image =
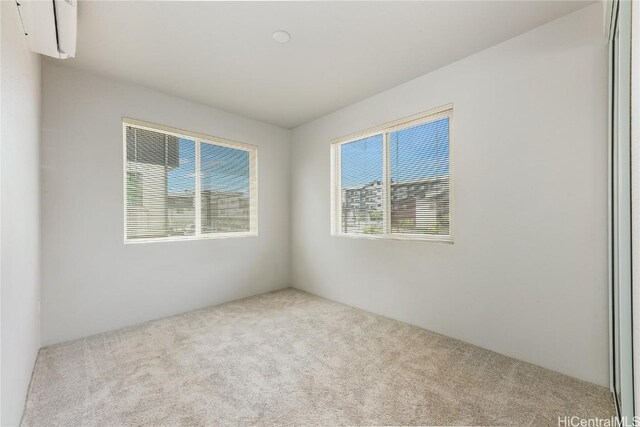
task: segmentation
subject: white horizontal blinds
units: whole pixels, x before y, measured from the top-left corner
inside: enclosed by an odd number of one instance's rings
[[[126,131],[126,235],[129,240],[169,237],[174,236],[194,236],[195,229],[195,141],[151,130],[127,126]]]
[[[449,171],[449,147],[450,121],[448,115],[440,114],[431,121],[389,133],[389,155],[391,182],[390,189],[391,233],[448,236],[450,232],[449,205],[450,200]]]
[[[202,142],[200,148],[200,162],[201,180],[200,184],[201,204],[201,225],[203,234],[220,233],[249,232],[251,227],[251,164],[249,151]]]
[[[383,234],[383,228],[383,135],[380,134],[340,145],[340,162],[341,207],[340,224],[336,224],[342,233],[368,234]]]

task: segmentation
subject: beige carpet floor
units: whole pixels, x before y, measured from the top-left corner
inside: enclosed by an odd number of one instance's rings
[[[612,417],[612,401],[606,389],[422,329],[292,289],[286,289],[41,349],[37,361],[23,417],[23,426],[73,426],[266,425],[558,425],[558,416]]]

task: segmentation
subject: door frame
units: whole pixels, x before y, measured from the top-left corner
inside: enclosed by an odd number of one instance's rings
[[[609,187],[609,219],[608,223],[609,241],[610,364],[610,385],[618,417],[626,424],[633,421],[635,413],[635,401],[633,328],[632,221],[632,203],[631,130],[632,113],[631,108],[631,95],[632,57],[631,52],[632,24],[632,2],[625,0],[614,0],[606,4],[611,8],[607,12],[610,72],[609,77],[610,96],[609,109],[608,177]]]

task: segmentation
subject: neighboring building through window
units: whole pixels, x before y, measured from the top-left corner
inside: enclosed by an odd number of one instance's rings
[[[450,203],[451,194],[450,171],[450,154],[452,107],[448,106],[435,111],[332,143],[332,211],[332,234],[344,235],[452,241]]]
[[[140,206],[142,202],[142,187],[141,174],[137,172],[127,171],[127,204],[132,207],[136,206]]]
[[[131,242],[245,236],[257,234],[257,184],[256,179],[257,151],[254,146],[193,133],[124,119],[125,191],[125,242]]]

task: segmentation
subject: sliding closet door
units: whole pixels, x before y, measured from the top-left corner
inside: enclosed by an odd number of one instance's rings
[[[611,275],[612,329],[612,359],[613,375],[612,382],[616,403],[620,414],[627,423],[632,421],[634,413],[632,317],[631,214],[631,137],[630,133],[631,115],[630,93],[631,87],[631,2],[627,1],[614,2],[615,6],[612,16],[611,63],[612,102],[611,129],[611,249]]]

